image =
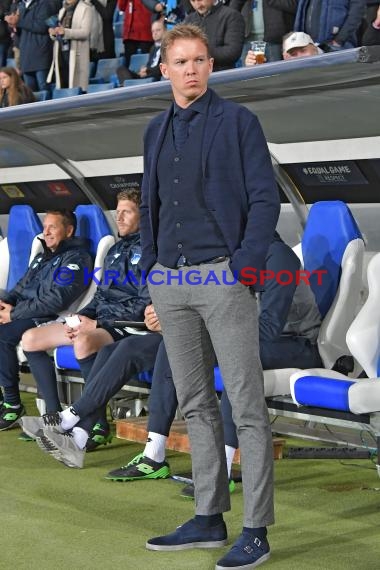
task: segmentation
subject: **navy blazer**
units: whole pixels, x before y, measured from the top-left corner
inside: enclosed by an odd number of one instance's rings
[[[272,241],[280,210],[279,196],[266,141],[257,117],[244,107],[223,99],[211,90],[211,97],[203,139],[200,143],[202,147],[202,159],[203,191],[206,205],[221,231],[229,250],[231,259],[230,264],[231,270],[238,273],[245,267],[252,267],[258,270],[264,268],[267,251]],[[147,127],[144,137],[144,174],[142,186],[142,197],[140,231],[142,247],[141,267],[148,272],[157,259],[157,240],[160,203],[158,193],[157,162],[159,154],[173,110],[172,104],[169,109],[155,117]]]

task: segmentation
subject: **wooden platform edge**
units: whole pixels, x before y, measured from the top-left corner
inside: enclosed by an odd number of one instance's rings
[[[147,436],[147,418],[134,418],[132,419],[118,420],[115,422],[116,426],[116,435],[118,438],[141,443],[145,443]],[[187,453],[191,452],[189,440],[186,429],[185,421],[176,420],[173,424],[166,445],[167,449]],[[273,454],[275,460],[283,458],[283,448],[286,441],[281,438],[273,437]],[[240,464],[240,451],[237,449],[234,459],[234,463]]]

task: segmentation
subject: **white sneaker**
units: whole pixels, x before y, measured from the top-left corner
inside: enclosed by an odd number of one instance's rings
[[[42,430],[46,427],[54,428],[60,430],[61,419],[58,411],[53,413],[47,413],[42,416],[23,416],[20,420],[21,425],[23,430],[27,435],[33,439],[36,439],[38,435],[42,435]]]
[[[38,434],[42,431],[45,426],[42,417],[38,416],[24,416],[20,421],[21,426],[23,431],[31,438],[35,440]]]

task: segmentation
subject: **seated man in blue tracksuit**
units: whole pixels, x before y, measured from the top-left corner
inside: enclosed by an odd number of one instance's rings
[[[141,255],[139,231],[139,218],[140,190],[130,189],[119,193],[117,197],[116,222],[120,239],[109,251],[105,257],[103,278],[91,302],[77,313],[78,320],[77,325],[58,323],[51,324],[47,327],[27,331],[22,338],[22,345],[40,392],[46,403],[47,412],[52,413],[61,410],[57,389],[54,365],[46,351],[62,345],[73,345],[84,379],[88,376],[97,353],[102,347],[128,336],[128,332],[122,327],[114,325],[116,320],[143,321],[145,307],[150,301],[146,285],[142,284],[140,267],[138,263]],[[95,426],[87,448],[91,449],[111,440],[105,409]]]
[[[87,240],[74,236],[76,225],[76,217],[70,210],[52,210],[47,212],[43,224],[43,253],[37,255],[31,263],[26,273],[11,291],[3,292],[0,305],[0,384],[4,393],[4,402],[0,409],[0,430],[6,430],[14,426],[25,411],[20,399],[19,384],[19,366],[16,349],[24,332],[29,329],[38,330],[39,324],[57,319],[59,313],[67,309],[83,292],[86,288],[84,276],[86,270],[92,271],[92,259],[89,253]],[[71,273],[71,283],[66,283],[55,277],[68,268]]]
[[[276,235],[269,249],[266,264],[267,271],[272,271],[275,275],[284,270],[295,276],[290,285],[280,285],[276,278],[267,282],[265,292],[261,294],[260,305],[260,353],[264,369],[295,367],[305,368],[322,366],[316,342],[321,320],[312,291],[303,281],[297,287],[295,275],[300,266],[299,260],[292,250]],[[170,470],[165,458],[165,444],[177,407],[177,400],[171,372],[164,344],[156,339],[154,347],[157,353],[149,402],[148,431],[148,439],[143,453],[136,457],[126,466],[110,472],[106,478],[123,481],[168,477]],[[116,380],[108,379],[107,368],[101,369],[101,364],[108,361],[104,353],[108,346],[100,352],[95,366],[98,373],[91,378],[91,388],[69,409],[60,414],[63,428],[68,430],[84,421],[86,415],[91,413],[99,406],[104,404],[123,384],[123,376],[119,374]],[[43,446],[55,457],[67,464],[83,465],[83,454],[74,441],[45,429]],[[112,358],[112,370],[119,370],[126,359],[121,346],[131,341],[127,339],[119,343],[118,353],[114,350]],[[159,332],[160,328],[153,306],[148,306],[145,312],[145,322],[150,330]],[[232,447],[235,442],[236,436],[233,427],[233,433],[227,432],[226,445]],[[233,422],[226,413],[224,417],[225,430]],[[137,370],[146,370],[150,367],[147,362]],[[147,360],[152,361],[152,346]],[[131,367],[128,357],[127,370]],[[228,405],[222,407],[227,413]]]

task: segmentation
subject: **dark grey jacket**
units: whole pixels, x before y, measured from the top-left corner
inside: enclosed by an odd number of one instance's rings
[[[187,24],[194,24],[203,29],[207,36],[209,41],[211,55],[214,59],[214,71],[219,71],[227,69],[234,68],[236,62],[241,55],[244,42],[245,24],[243,16],[237,11],[220,3],[215,6],[204,16],[199,15],[198,12],[193,12],[186,17],[184,22]]]
[[[0,0],[0,43],[6,43],[10,41],[10,34],[8,24],[5,22],[4,17],[9,11],[11,4],[11,0]]]
[[[282,44],[282,37],[289,32],[293,31],[294,21],[297,8],[298,0],[263,0],[264,37],[264,41],[278,44]]]

